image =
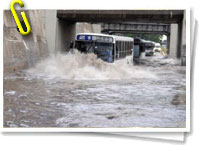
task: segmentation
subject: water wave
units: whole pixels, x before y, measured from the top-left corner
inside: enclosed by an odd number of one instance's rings
[[[34,67],[28,70],[27,72],[33,76],[47,77],[52,78],[60,78],[76,80],[95,80],[116,79],[120,79],[141,78],[156,78],[156,75],[152,72],[138,66],[134,66],[132,62],[132,57],[128,57],[120,60],[118,60],[113,63],[108,63],[102,60],[97,58],[95,54],[84,54],[77,51],[75,51],[72,53],[70,52],[66,54],[59,54],[49,57],[46,59],[40,62]]]

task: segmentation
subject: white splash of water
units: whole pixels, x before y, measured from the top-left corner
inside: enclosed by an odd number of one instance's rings
[[[130,57],[123,59],[115,61],[115,63],[109,63],[105,62],[102,60],[97,58],[95,54],[87,54],[79,53],[78,51],[74,51],[74,53],[62,54],[58,54],[54,56],[52,56],[40,62],[34,67],[26,71],[30,74],[34,76],[54,78],[60,78],[76,80],[95,80],[116,79],[120,79],[141,78],[157,78],[155,74],[154,73],[138,66],[134,66]]]

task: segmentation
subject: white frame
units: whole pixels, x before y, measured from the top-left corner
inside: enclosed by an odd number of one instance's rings
[[[59,128],[13,128],[7,128],[3,127],[3,118],[1,121],[1,131],[6,132],[190,132],[190,9],[188,8],[184,8],[185,11],[186,9],[186,59],[187,57],[186,62],[186,127],[184,128],[159,128],[137,127],[117,128],[63,128],[59,127]],[[1,96],[3,96],[3,78],[3,73],[1,73]],[[3,50],[2,48],[1,51],[1,70],[3,70]],[[3,97],[2,98],[0,104],[2,110],[1,113],[2,119],[3,117]],[[3,42],[3,33],[1,33],[1,42]],[[1,27],[3,31],[3,22],[1,22]],[[0,43],[2,47],[3,48],[3,43]],[[147,10],[152,10],[152,8],[150,9],[144,9]],[[1,17],[3,17],[3,14],[1,14]],[[126,9],[124,10],[128,10],[130,9]],[[169,10],[171,9],[167,9],[165,10]],[[161,10],[163,9],[158,9]]]

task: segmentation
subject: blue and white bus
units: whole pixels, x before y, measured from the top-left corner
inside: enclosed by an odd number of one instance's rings
[[[129,37],[118,36],[112,35],[99,34],[95,33],[80,33],[76,35],[75,42],[73,48],[78,49],[80,52],[85,53],[95,53],[99,59],[100,58],[107,62],[114,62],[114,60],[122,58],[124,58],[129,55],[132,55],[132,50],[134,43],[134,39]]]

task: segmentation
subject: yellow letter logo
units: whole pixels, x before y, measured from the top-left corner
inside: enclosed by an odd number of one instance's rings
[[[22,1],[20,0],[13,0],[10,6],[10,8],[16,23],[18,27],[21,34],[23,35],[27,35],[31,32],[31,28],[27,18],[25,12],[21,12],[22,17],[25,23],[27,30],[26,32],[24,31],[20,22],[17,14],[15,10],[14,6],[17,2],[20,6],[20,7],[24,7],[24,5]]]

